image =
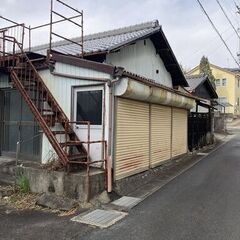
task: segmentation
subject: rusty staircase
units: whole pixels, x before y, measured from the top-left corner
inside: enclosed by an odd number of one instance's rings
[[[76,134],[73,130],[72,126],[73,122],[70,122],[68,118],[46,85],[36,69],[34,60],[31,60],[23,49],[23,45],[13,37],[2,34],[0,38],[5,46],[10,43],[11,46],[9,51],[9,45],[7,52],[4,48],[0,55],[0,68],[8,72],[11,80],[14,86],[19,92],[29,107],[39,125],[55,151],[62,165],[68,169],[72,166],[78,164],[84,164],[89,156],[89,154]],[[54,129],[58,125],[58,130]],[[60,125],[61,129],[59,129]]]

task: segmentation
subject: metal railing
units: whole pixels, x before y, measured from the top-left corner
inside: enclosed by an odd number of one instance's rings
[[[65,123],[66,125],[67,126],[75,124],[78,125],[87,125],[87,141],[81,141],[82,144],[86,144],[87,146],[86,151],[87,149],[87,161],[78,161],[79,165],[80,164],[86,165],[87,177],[87,201],[89,201],[90,195],[90,169],[91,165],[98,163],[103,163],[103,167],[105,176],[105,187],[107,190],[107,175],[108,167],[107,169],[108,163],[108,150],[107,141],[105,140],[97,140],[91,141],[91,129],[90,131],[91,126],[90,121],[69,121]],[[90,154],[91,150],[91,145],[94,144],[102,144],[103,154],[103,159],[97,160],[91,160]],[[67,133],[68,129],[66,127],[65,129],[65,137],[67,137]]]
[[[33,31],[46,27],[49,27],[49,55],[53,48],[53,36],[66,41],[75,45],[79,46],[81,50],[81,52],[79,52],[79,57],[83,56],[84,51],[83,50],[83,11],[80,11],[73,7],[60,0],[51,0],[50,13],[50,19],[49,23],[46,23],[39,25],[33,27],[22,24],[17,23],[17,22],[5,17],[1,16],[0,17],[1,18],[6,21],[14,25],[9,27],[9,26],[5,27],[4,29],[8,30],[15,27],[15,26],[19,26],[22,25],[23,27],[24,34],[22,35],[26,34],[28,38],[27,44],[24,44],[24,38],[22,41],[16,40],[20,43],[22,43],[23,48],[27,48],[30,52],[32,48],[32,39]],[[60,34],[53,30],[54,25],[59,24],[60,23],[69,23],[75,26],[79,27],[80,31],[79,30],[80,36],[80,41],[78,42]],[[54,3],[57,3],[64,8],[70,10],[74,13],[72,16],[68,17],[54,10]],[[54,21],[54,16],[60,17],[62,19],[55,20]]]

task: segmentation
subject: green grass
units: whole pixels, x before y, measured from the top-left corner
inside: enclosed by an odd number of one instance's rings
[[[17,187],[18,187],[20,192],[23,193],[29,193],[30,191],[30,186],[29,181],[27,177],[23,175],[22,175],[18,177],[17,180]]]

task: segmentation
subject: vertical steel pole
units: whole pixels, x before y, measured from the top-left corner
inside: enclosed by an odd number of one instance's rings
[[[4,29],[2,33],[3,35],[3,47],[2,45],[3,51],[3,68],[5,65],[5,31]]]
[[[31,26],[29,24],[29,53],[31,50]]]
[[[89,202],[90,198],[90,139],[91,141],[90,134],[90,122],[86,123],[88,124],[88,130],[87,143],[88,141],[87,146],[87,202]]]
[[[82,47],[82,57],[83,59],[84,55],[83,43],[84,39],[83,41],[83,9],[82,11],[81,14],[82,12],[81,24],[82,28],[81,26],[81,33]]]
[[[20,141],[17,142],[16,151],[16,167],[18,164],[20,151]]]
[[[49,49],[48,56],[48,60],[50,60],[50,55],[52,47],[52,29],[53,15],[53,11],[52,13],[53,9],[53,0],[51,0],[50,13],[50,36]]]

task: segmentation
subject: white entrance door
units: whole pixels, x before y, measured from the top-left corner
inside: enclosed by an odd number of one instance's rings
[[[103,128],[104,120],[103,122],[104,113],[103,115],[104,103],[104,86],[89,86],[87,87],[76,87],[74,90],[74,98],[73,115],[74,121],[79,122],[73,125],[74,129],[81,141],[87,141],[88,137],[88,127],[86,124],[82,124],[81,121],[90,121],[90,141],[98,141],[103,139]],[[90,145],[90,156],[92,161],[102,160],[103,156],[103,143],[95,143]],[[87,144],[83,144],[87,148]]]

